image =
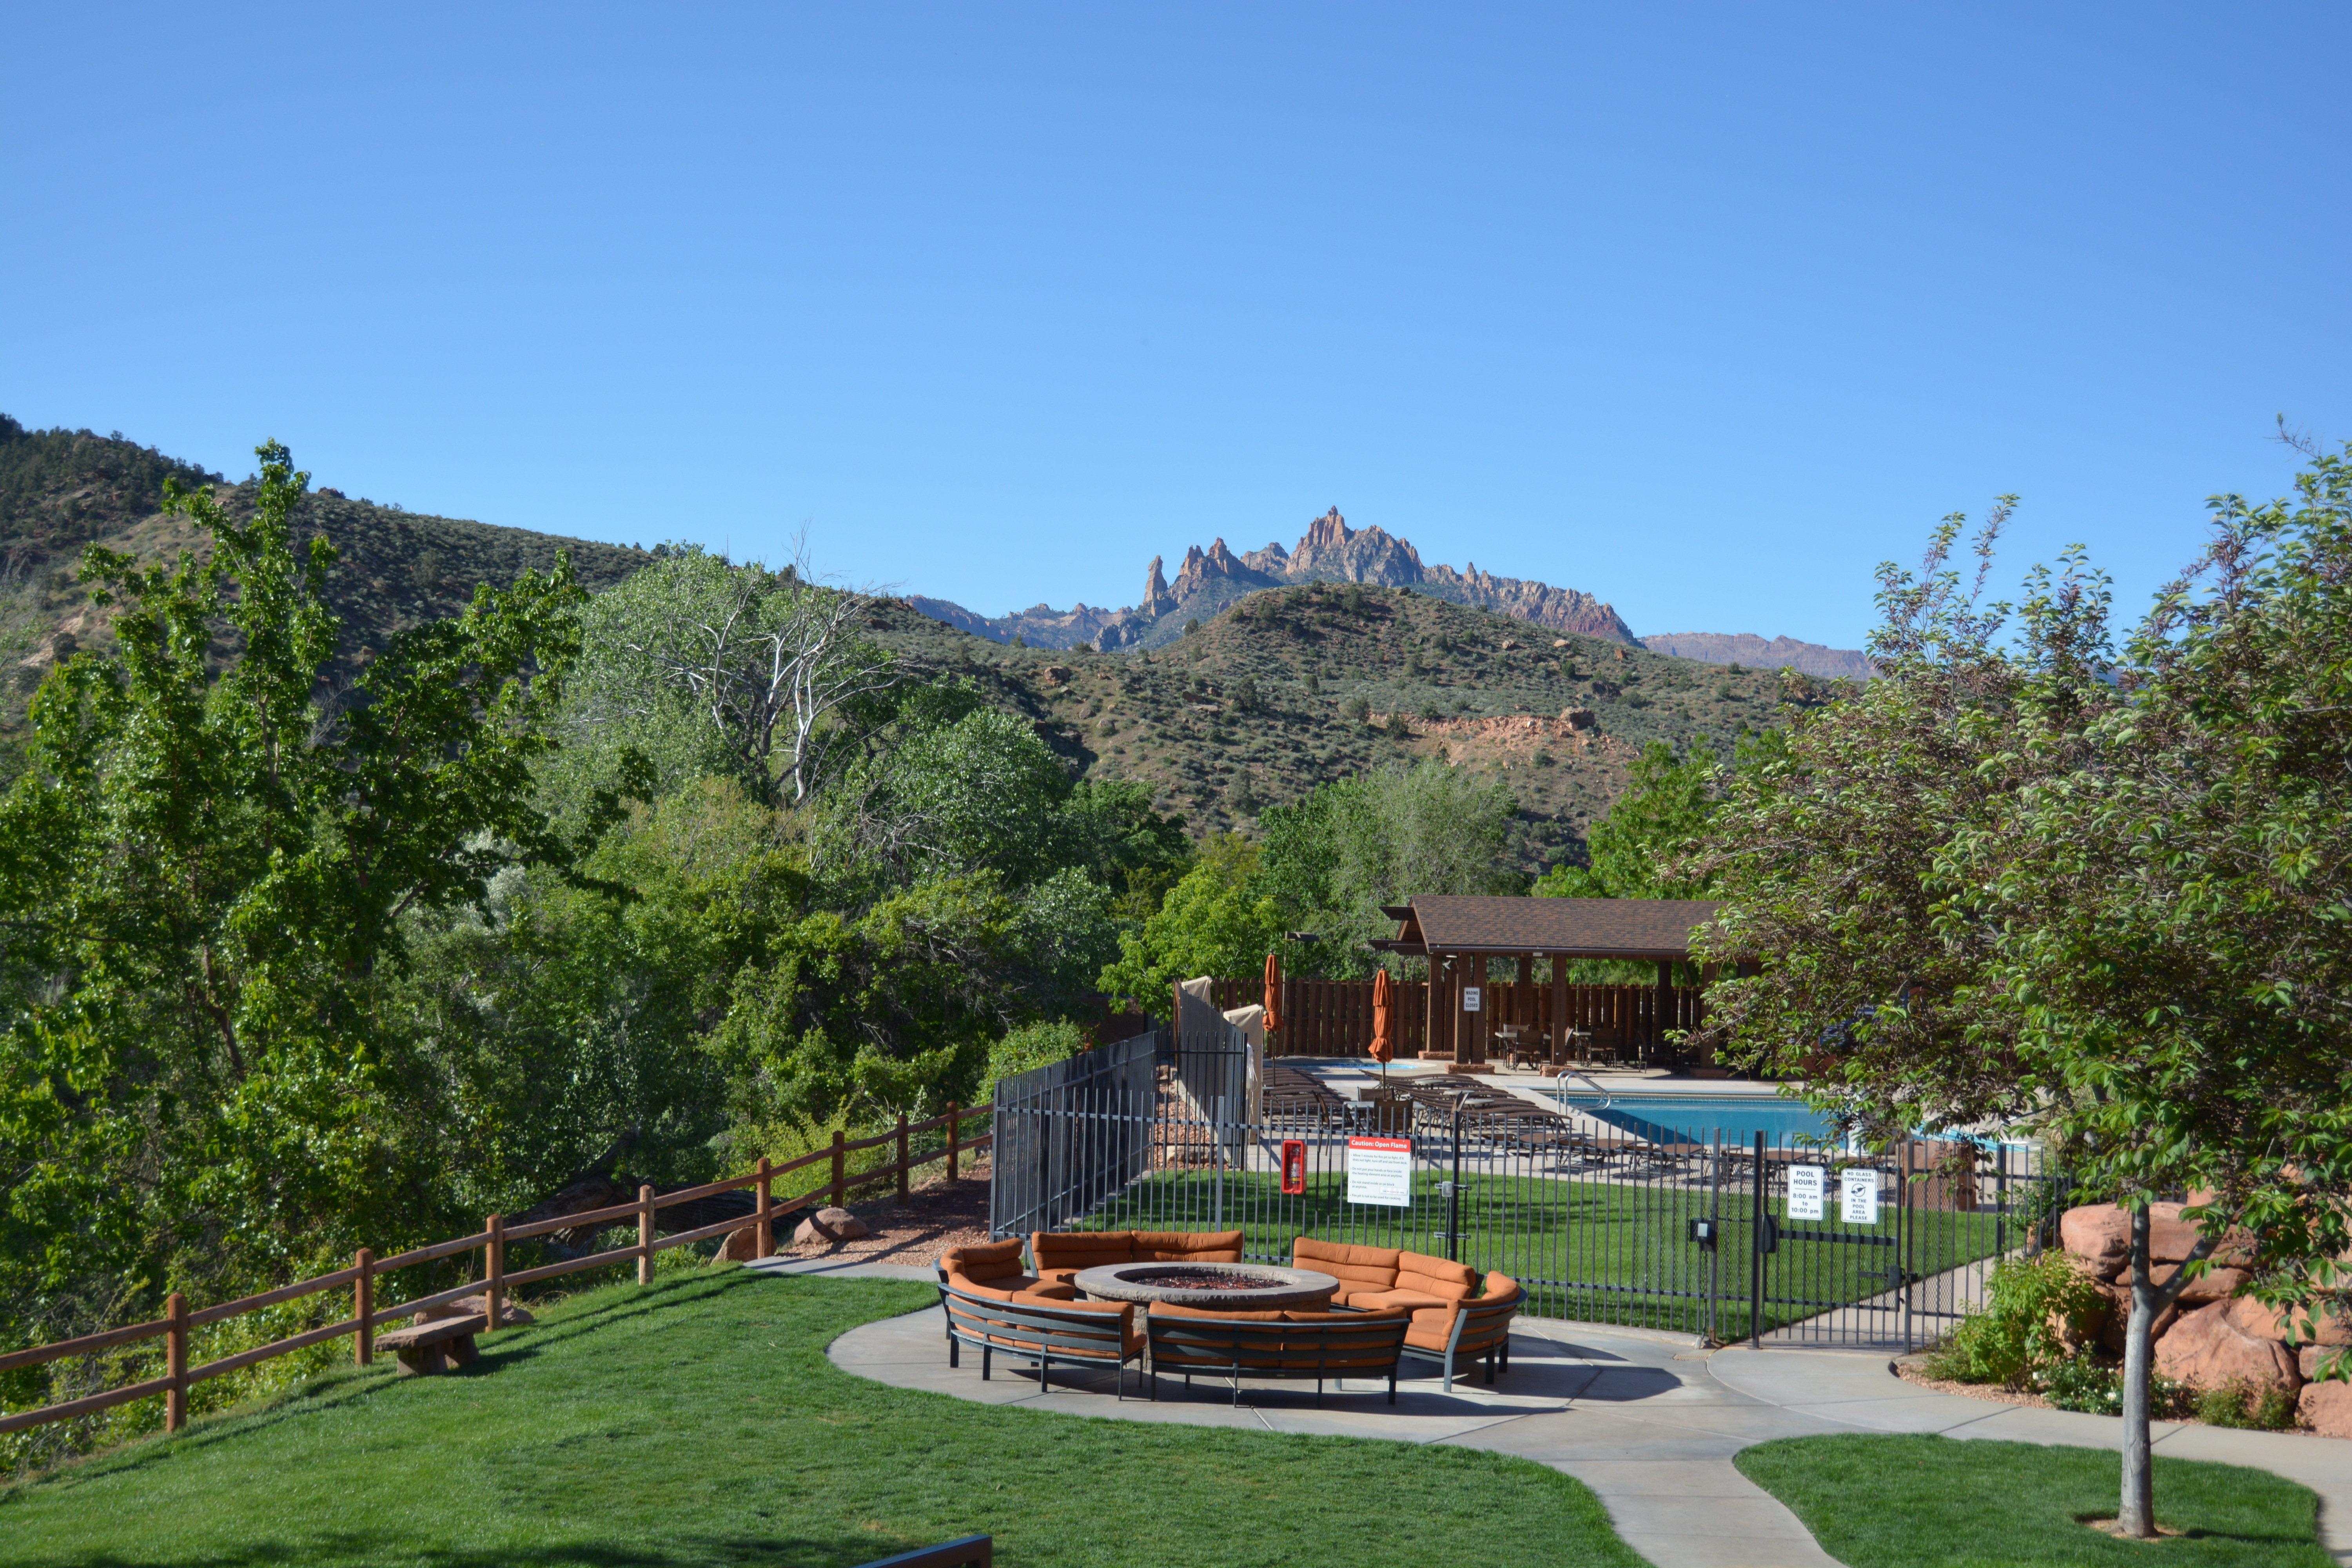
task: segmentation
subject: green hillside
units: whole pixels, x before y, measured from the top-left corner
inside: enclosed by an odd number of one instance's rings
[[[1620,792],[1631,758],[1653,738],[1685,746],[1774,724],[1791,704],[1820,700],[1827,688],[1816,681],[1675,658],[1599,638],[1570,636],[1404,589],[1319,583],[1250,593],[1164,647],[1112,654],[1013,647],[960,632],[887,600],[872,616],[872,630],[922,670],[971,676],[1003,706],[1031,720],[1081,773],[1145,782],[1198,833],[1246,826],[1259,811],[1386,761],[1432,755],[1500,771],[1522,805],[1517,861],[1531,873],[1559,858]],[[0,742],[17,729],[29,694],[57,657],[109,641],[107,623],[73,576],[82,548],[94,542],[148,559],[168,558],[196,542],[182,520],[161,513],[163,480],[240,486],[122,438],[67,430],[31,431],[0,415]],[[320,488],[304,502],[299,525],[326,531],[340,552],[329,589],[345,628],[337,681],[349,680],[365,650],[402,627],[461,610],[479,581],[505,584],[570,549],[579,580],[592,590],[615,583],[652,557],[639,550],[407,511]],[[1577,709],[1592,714],[1591,728],[1573,728],[1561,716]]]
[[[1088,774],[1145,781],[1197,831],[1245,826],[1260,809],[1294,800],[1320,783],[1392,760],[1442,753],[1455,763],[1499,769],[1522,805],[1521,865],[1531,872],[1552,861],[1616,798],[1632,758],[1654,738],[1685,747],[1706,735],[1720,748],[1739,732],[1780,723],[1790,706],[1823,700],[1825,684],[1661,656],[1597,637],[1559,637],[1527,623],[1402,590],[1325,584],[1260,591],[1162,649],[1110,654],[1013,647],[961,633],[892,603],[875,616],[877,634],[924,665],[976,678],[1003,704],[1036,721],[1059,751]],[[1574,709],[1591,712],[1593,728],[1575,732],[1560,715]]]
[[[222,487],[233,509],[248,489],[116,436],[58,429],[34,431],[0,414],[0,665],[9,675],[0,686],[0,733],[20,724],[27,697],[58,657],[110,641],[106,621],[74,578],[83,548],[94,542],[148,560],[168,559],[198,542],[184,520],[161,513],[165,479]],[[407,511],[321,489],[306,500],[297,526],[327,532],[341,555],[329,575],[329,595],[344,627],[338,679],[355,674],[360,654],[405,626],[462,610],[478,582],[510,583],[520,571],[551,567],[560,550],[570,549],[578,580],[593,589],[616,582],[651,557],[639,550]]]

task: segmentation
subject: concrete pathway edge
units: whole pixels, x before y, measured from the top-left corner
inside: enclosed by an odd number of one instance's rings
[[[947,1369],[936,1308],[850,1330],[827,1351],[836,1366],[877,1381],[992,1404],[1025,1404],[1082,1416],[1369,1436],[1402,1442],[1471,1447],[1529,1458],[1576,1478],[1601,1498],[1622,1540],[1660,1568],[1839,1568],[1787,1508],[1738,1471],[1731,1459],[1740,1448],[1776,1438],[1862,1430],[2116,1448],[2121,1426],[2112,1418],[2000,1404],[1927,1391],[1895,1376],[1886,1352],[1789,1348],[1696,1350],[1685,1336],[1556,1320],[1522,1319],[1514,1336],[1514,1373],[1506,1383],[1443,1398],[1433,1378],[1402,1386],[1396,1415],[1369,1397],[1325,1410],[1278,1394],[1236,1410],[1218,1400],[1115,1401],[1106,1378],[1098,1394],[1056,1373],[1054,1391],[1041,1395],[1034,1381],[1000,1376],[982,1384],[975,1368]],[[2320,1496],[2320,1539],[2337,1562],[2352,1568],[2352,1444],[2307,1435],[2243,1432],[2168,1423],[2158,1426],[2158,1454],[2263,1468],[2309,1487]],[[833,1263],[821,1259],[781,1259],[753,1267],[777,1272],[932,1280],[929,1268]]]

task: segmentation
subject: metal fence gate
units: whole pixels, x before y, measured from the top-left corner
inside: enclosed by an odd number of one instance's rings
[[[1535,1314],[1676,1331],[1713,1341],[1916,1347],[1932,1341],[1979,1300],[1994,1261],[2052,1242],[2058,1208],[2032,1147],[1915,1138],[1882,1152],[1853,1152],[1805,1137],[1681,1132],[1648,1138],[1594,1131],[1590,1122],[1525,1101],[1465,1109],[1433,1097],[1371,1105],[1267,1094],[1256,1121],[1241,1117],[1233,1054],[1203,1040],[1194,1054],[1162,1044],[1161,1070],[1144,1082],[1129,1063],[998,1100],[999,1163],[992,1205],[993,1235],[1047,1229],[1242,1230],[1246,1258],[1287,1263],[1297,1236],[1435,1253],[1517,1279]],[[1349,1201],[1348,1168],[1350,1138],[1409,1136],[1411,1180],[1401,1206]],[[1296,1142],[1305,1174],[1284,1191],[1284,1145]]]

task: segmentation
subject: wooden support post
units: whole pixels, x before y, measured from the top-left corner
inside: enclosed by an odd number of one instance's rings
[[[1569,1060],[1569,1001],[1566,977],[1569,962],[1560,954],[1550,954],[1549,958],[1550,968],[1550,1056],[1554,1062]]]
[[[837,1129],[833,1132],[831,1168],[832,1172],[831,1200],[833,1206],[845,1207],[847,1187],[845,1165],[845,1131]]]
[[[357,1325],[354,1339],[354,1364],[362,1369],[372,1364],[373,1346],[373,1256],[371,1248],[362,1247],[356,1251],[354,1262],[358,1276],[354,1283],[354,1320]]]
[[[961,1110],[956,1102],[951,1101],[948,1103],[946,1129],[947,1133],[946,1168],[949,1182],[951,1185],[958,1178]]]
[[[656,1215],[654,1187],[649,1184],[641,1184],[638,1196],[638,1223],[637,1273],[639,1285],[649,1285],[652,1281],[654,1267],[654,1247]]]
[[[903,1206],[909,1202],[909,1162],[910,1149],[908,1120],[903,1112],[897,1117],[896,1130],[897,1179],[897,1201]]]
[[[772,1182],[771,1161],[763,1154],[757,1163],[755,1225],[753,1250],[755,1259],[763,1259],[772,1256],[771,1215],[772,1205]]]
[[[1493,1004],[1490,990],[1486,955],[1480,953],[1473,961],[1470,982],[1479,990],[1480,1010],[1471,1016],[1471,1061],[1480,1063],[1487,1062]]]
[[[175,1433],[184,1426],[186,1415],[188,1311],[184,1295],[174,1291],[167,1297],[166,1374],[171,1384],[166,1392],[165,1426],[166,1433]]]
[[[485,1246],[484,1333],[495,1331],[500,1326],[504,1275],[503,1239],[503,1215],[493,1214],[487,1217],[486,1227],[488,1238]]]
[[[1664,1054],[1668,1047],[1665,1035],[1674,1023],[1673,1017],[1675,998],[1672,980],[1673,967],[1671,961],[1662,960],[1657,962],[1657,979],[1653,1035],[1653,1058]]]

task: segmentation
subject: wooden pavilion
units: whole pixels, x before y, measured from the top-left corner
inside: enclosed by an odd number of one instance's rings
[[[1701,987],[1674,984],[1673,964],[1689,961],[1691,931],[1710,920],[1718,905],[1709,900],[1685,900],[1437,896],[1382,909],[1402,924],[1396,938],[1373,942],[1377,950],[1429,960],[1427,1044],[1423,1054],[1468,1064],[1486,1061],[1498,1040],[1514,1052],[1538,1046],[1554,1062],[1594,1050],[1654,1060],[1669,1049],[1666,1033],[1698,1026]],[[1571,985],[1565,977],[1567,963],[1577,959],[1655,963],[1655,986]],[[1498,959],[1514,961],[1516,979],[1503,986],[1489,985],[1489,963]],[[1533,983],[1533,959],[1552,959],[1549,984]]]

